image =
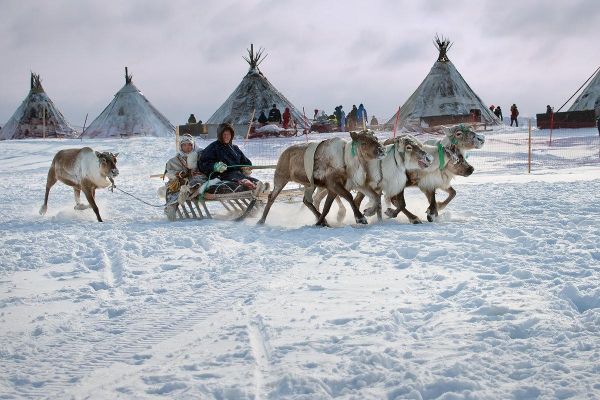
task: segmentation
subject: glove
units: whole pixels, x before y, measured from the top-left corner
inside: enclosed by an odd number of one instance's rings
[[[215,172],[222,173],[226,171],[227,169],[227,165],[224,163],[222,162],[218,162],[213,165],[213,171]]]
[[[241,167],[241,172],[246,176],[250,176],[252,173],[252,168],[248,167]]]

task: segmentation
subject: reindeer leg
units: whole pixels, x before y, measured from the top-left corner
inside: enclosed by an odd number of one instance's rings
[[[315,192],[316,186],[311,186],[313,187],[308,187],[304,189],[304,197],[302,198],[302,202],[313,214],[318,222],[321,218],[321,215],[324,215],[319,212],[318,203],[315,208],[315,201],[313,197],[313,193]],[[329,194],[328,190],[323,190],[317,193],[317,197],[321,193],[325,193]],[[317,199],[319,203],[322,200]]]
[[[40,215],[44,215],[47,211],[47,207],[50,189],[57,181],[57,180],[54,168],[54,162],[53,162],[48,172],[46,188],[45,193],[45,197],[43,206],[41,207],[39,211]]]
[[[456,190],[452,187],[447,188],[449,189],[441,189],[448,193],[448,197],[442,202],[438,202],[437,205],[438,211],[442,211],[452,200],[456,195]]]
[[[313,197],[313,204],[317,210],[319,210],[321,201],[327,196],[328,192],[325,188],[320,187],[316,189],[316,193]]]
[[[392,203],[396,208],[396,210],[389,208],[385,212],[387,216],[391,218],[395,218],[401,212],[406,215],[410,223],[415,224],[420,224],[421,222],[419,218],[415,215],[406,209],[406,203],[404,195],[404,190],[391,198]]]
[[[326,216],[330,210],[332,204],[334,199],[337,197],[337,194],[333,192],[329,191],[323,208],[323,212],[321,213],[321,217],[317,220],[316,226],[330,227],[326,220]]]
[[[382,210],[381,201],[381,194],[375,192],[372,188],[368,187],[361,187],[361,191],[364,199],[364,191],[370,200],[369,204],[375,204],[368,208],[363,211],[366,216],[371,216],[377,213],[378,221],[382,221],[382,215],[381,208]],[[356,202],[360,195],[355,196],[355,202]],[[357,206],[359,207],[360,202]],[[359,199],[362,201],[362,198]]]
[[[82,186],[82,190],[88,202],[96,215],[98,222],[103,222],[101,217],[100,216],[98,208],[96,204],[94,194],[95,194],[95,190],[92,186],[84,184]]]
[[[74,209],[77,210],[83,210],[88,208],[91,206],[87,205],[81,204],[80,195],[81,191],[80,188],[75,188],[74,186],[74,192],[75,204],[76,202]]]
[[[337,206],[338,204],[338,211],[336,217],[337,222],[340,223],[344,220],[346,213],[346,208],[341,199],[338,195],[335,199]]]
[[[435,189],[433,190],[429,190],[425,192],[426,195],[429,202],[429,206],[427,210],[427,218],[429,222],[433,222],[437,217],[438,215],[437,204],[435,196]]]
[[[332,189],[341,197],[347,201],[351,205],[354,215],[356,222],[362,224],[368,224],[367,220],[363,214],[361,213],[359,209],[354,202],[351,193],[347,190],[346,190],[343,184],[338,182],[334,184]]]
[[[265,223],[268,214],[272,205],[277,197],[283,189],[288,182],[288,179],[277,178],[277,175],[274,180],[274,187],[271,193],[269,194],[267,203],[264,208],[262,216],[257,224],[261,225]]]

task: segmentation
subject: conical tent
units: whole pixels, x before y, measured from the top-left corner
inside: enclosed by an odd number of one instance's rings
[[[0,140],[35,138],[77,137],[77,133],[69,124],[64,117],[45,92],[41,84],[41,80],[39,75],[31,73],[31,87],[29,93],[20,106],[0,131]]]
[[[568,111],[575,111],[594,110],[597,116],[600,115],[600,67],[596,70],[595,76],[571,106]]]
[[[262,110],[266,115],[275,103],[282,113],[287,106],[290,110],[291,116],[297,127],[303,129],[309,127],[301,112],[281,93],[273,86],[258,68],[259,64],[264,60],[262,49],[255,53],[252,45],[248,51],[249,57],[243,57],[250,65],[249,71],[238,86],[227,99],[207,121],[210,136],[215,136],[216,128],[219,124],[226,122],[232,124],[237,129],[248,125],[253,114],[256,119]]]
[[[479,97],[470,87],[449,59],[446,53],[452,44],[448,39],[440,38],[436,36],[435,43],[439,53],[439,57],[421,84],[400,109],[399,121],[400,125],[418,125],[423,122],[432,125],[455,122],[468,122],[473,118],[472,113],[476,113],[481,122],[492,124],[500,123],[498,119],[482,101]],[[397,112],[386,124],[393,125],[397,116]]]
[[[145,136],[154,137],[168,137],[174,134],[175,128],[148,100],[132,82],[132,78],[125,67],[125,85],[115,95],[112,101],[92,123],[82,132],[82,137],[90,138],[133,137]]]

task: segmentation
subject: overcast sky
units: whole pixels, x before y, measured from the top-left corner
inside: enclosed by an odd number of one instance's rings
[[[340,103],[347,110],[354,104],[364,103],[369,113],[383,119],[389,117],[412,93],[428,73],[437,56],[432,40],[436,33],[448,36],[454,43],[448,56],[472,88],[487,105],[500,104],[506,112],[514,101],[524,116],[544,111],[546,104],[559,107],[600,64],[600,4],[598,0],[544,1],[527,0],[465,1],[306,1],[267,0],[261,1],[171,1],[0,0],[0,124],[6,122],[28,93],[30,70],[41,74],[46,91],[72,124],[82,126],[87,112],[88,123],[100,113],[124,83],[124,66],[128,66],[136,84],[151,102],[175,124],[183,123],[192,111],[198,119],[207,120],[236,87],[247,71],[248,65],[242,58],[250,44],[264,47],[269,55],[260,68],[268,79],[298,108],[331,110]]]

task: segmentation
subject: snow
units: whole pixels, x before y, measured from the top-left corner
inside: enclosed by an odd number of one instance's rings
[[[29,140],[0,142],[0,232],[0,398],[60,398],[377,399],[600,398],[600,345],[600,210],[594,194],[600,192],[600,166],[596,163],[551,169],[538,167],[532,175],[505,159],[522,149],[515,143],[503,153],[496,151],[492,133],[480,156],[470,151],[470,161],[494,164],[456,182],[457,196],[436,222],[410,226],[405,218],[355,226],[351,216],[335,228],[314,228],[314,217],[299,203],[276,202],[264,226],[257,227],[255,218],[239,223],[222,220],[168,223],[160,208],[147,207],[118,192],[98,191],[97,200],[105,223],[96,223],[92,210],[74,211],[72,190],[58,183],[51,192],[47,216],[39,216],[48,165],[58,149],[84,146],[120,152],[118,186],[156,204],[159,182],[148,175],[161,172],[173,149],[172,139],[150,138],[91,140]],[[293,142],[292,138],[276,141],[238,141],[252,159],[272,164],[272,155],[259,152],[267,145],[275,153]],[[407,191],[408,208],[424,219],[426,205],[420,192]],[[580,156],[586,149],[575,147]]]

